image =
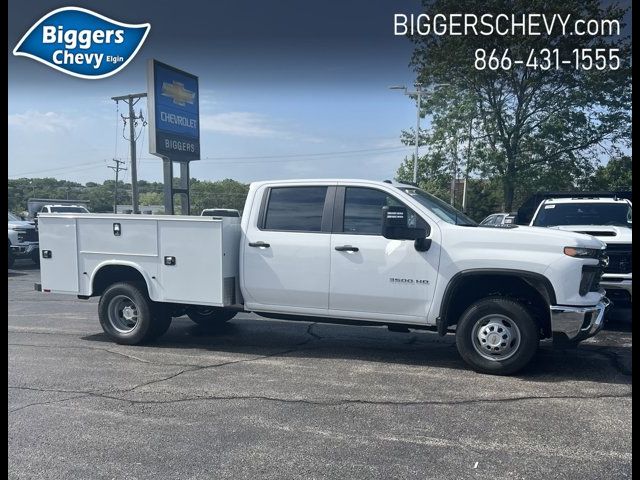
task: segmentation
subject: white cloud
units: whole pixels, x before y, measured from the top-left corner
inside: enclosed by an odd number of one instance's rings
[[[275,121],[266,115],[253,112],[224,112],[224,113],[200,115],[200,122],[201,130],[211,132],[237,136],[260,138],[268,138],[284,140],[294,140],[311,143],[323,143],[323,140],[317,137],[294,131],[289,129],[280,122]]]
[[[42,112],[30,110],[24,113],[16,113],[8,115],[8,123],[9,127],[14,127],[30,129],[32,131],[47,132],[54,133],[62,131],[67,131],[75,126],[75,121],[65,115],[54,112]]]
[[[265,115],[249,112],[227,112],[225,113],[201,115],[200,121],[202,130],[233,135],[253,137],[277,137],[290,136],[289,133],[277,128]]]

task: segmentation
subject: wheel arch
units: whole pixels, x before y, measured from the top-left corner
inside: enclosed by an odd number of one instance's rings
[[[444,335],[450,325],[455,325],[459,317],[469,305],[495,290],[509,297],[526,297],[530,302],[535,315],[545,336],[550,335],[550,315],[549,306],[556,303],[555,291],[549,279],[540,273],[513,269],[472,269],[459,272],[452,277],[446,286],[437,321],[439,333]]]
[[[101,263],[94,269],[90,279],[90,296],[100,296],[109,285],[124,281],[139,281],[143,282],[147,291],[147,294],[152,295],[149,287],[150,281],[147,274],[136,263],[128,261],[109,260]]]

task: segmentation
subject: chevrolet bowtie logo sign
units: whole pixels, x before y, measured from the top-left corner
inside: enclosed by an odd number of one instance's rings
[[[195,97],[195,92],[185,89],[184,84],[180,82],[174,81],[171,83],[163,82],[162,87],[162,96],[171,97],[174,103],[181,106],[185,106],[187,104],[193,104]]]
[[[149,151],[166,161],[187,162],[200,159],[199,96],[198,77],[192,74],[150,58],[148,64],[147,90],[149,99],[147,103],[149,111]]]

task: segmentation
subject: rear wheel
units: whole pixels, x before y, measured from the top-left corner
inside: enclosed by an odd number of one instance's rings
[[[15,257],[12,253],[10,247],[8,249],[8,268],[10,268],[14,265],[15,261]]]
[[[167,314],[165,309],[150,300],[143,285],[136,282],[120,282],[112,285],[105,290],[100,299],[98,307],[100,323],[105,333],[117,343],[130,345],[139,344],[159,336],[166,332],[171,322],[171,317]]]
[[[489,374],[506,375],[514,373],[526,366],[533,357],[539,344],[539,336],[536,322],[525,307],[514,300],[496,297],[490,297],[478,301],[471,305],[463,314],[456,327],[456,342],[458,350],[463,359],[476,371]]]
[[[187,311],[187,315],[191,320],[200,325],[207,326],[223,323],[232,319],[236,315],[236,311],[218,307],[200,306],[195,307],[190,307]]]

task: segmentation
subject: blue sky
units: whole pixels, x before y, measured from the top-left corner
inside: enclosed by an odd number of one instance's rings
[[[419,1],[349,0],[338,2],[304,2],[289,0],[274,2],[240,1],[125,2],[117,0],[108,2],[88,1],[73,3],[126,23],[151,23],[150,35],[134,61],[115,77],[91,81],[71,77],[26,58],[11,56],[11,50],[27,29],[44,14],[65,4],[39,1],[9,2],[9,149],[8,170],[9,178],[51,176],[83,182],[112,178],[113,172],[105,167],[113,157],[128,160],[128,144],[122,136],[122,124],[111,96],[146,91],[146,60],[152,57],[200,76],[201,144],[202,160],[192,162],[191,177],[212,180],[231,178],[246,182],[274,178],[333,177],[392,178],[403,158],[413,150],[400,143],[400,131],[415,125],[415,104],[401,93],[387,89],[390,84],[413,84],[414,75],[408,66],[413,47],[405,38],[392,36],[393,13],[419,12]],[[140,154],[138,179],[162,180],[161,160],[149,154],[146,130],[142,131],[137,145]],[[146,114],[146,101],[138,103]]]

